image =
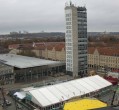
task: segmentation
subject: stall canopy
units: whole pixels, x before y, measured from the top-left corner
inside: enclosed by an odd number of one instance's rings
[[[82,99],[70,102],[66,103],[64,106],[64,110],[79,110],[79,108],[82,110],[90,110],[103,107],[107,107],[107,104],[103,102],[99,101],[101,100],[86,98],[88,99]]]
[[[20,99],[24,99],[26,96],[25,92],[18,92],[14,93],[14,95],[15,96]]]

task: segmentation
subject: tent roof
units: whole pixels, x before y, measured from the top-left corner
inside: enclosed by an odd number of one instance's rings
[[[93,92],[106,87],[112,85],[112,84],[101,77],[97,75],[93,76],[83,78],[70,81],[62,83],[60,83],[55,85],[47,86],[41,88],[37,88],[33,90],[28,91],[28,92],[31,96],[32,97],[36,99],[38,101],[36,102],[31,98],[32,101],[34,101],[34,103],[38,103],[37,102],[43,107],[51,105],[62,102],[63,101],[65,101],[75,97],[83,95],[89,93]]]
[[[17,92],[13,94],[15,95],[13,96],[17,96],[17,98],[22,99],[24,99],[26,96],[25,92]]]

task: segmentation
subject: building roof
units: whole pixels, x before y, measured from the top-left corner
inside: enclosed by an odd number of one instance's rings
[[[61,51],[63,48],[65,51],[65,44],[64,43],[60,43],[56,45],[55,48],[56,51]]]
[[[26,43],[28,44],[15,44],[9,45],[9,47],[7,48],[12,49],[29,49],[27,48],[31,49],[33,47],[31,43]]]
[[[37,42],[35,43],[34,41],[32,45],[32,43],[30,44],[15,44],[9,45],[9,49],[34,49],[32,48],[39,50],[43,50],[47,49],[48,50],[52,50],[54,48],[56,51],[60,51],[64,48],[65,51],[65,42]]]
[[[15,67],[20,68],[26,68],[38,66],[53,65],[64,64],[62,62],[58,61],[54,61],[42,59],[31,57],[24,56],[12,54],[0,54],[0,61],[1,61],[5,64]]]
[[[96,48],[94,47],[88,47],[88,54],[93,54]]]
[[[55,46],[55,44],[47,44],[47,50],[52,50]]]
[[[38,50],[45,50],[46,49],[46,45],[43,43],[39,43],[37,44],[38,43],[34,44],[34,48]]]
[[[100,55],[114,56],[119,56],[119,50],[115,48],[103,47],[89,47],[88,50],[88,54],[94,54],[94,50],[95,52],[96,48]]]
[[[82,110],[89,110],[90,108],[90,110],[103,107],[107,107],[107,104],[103,102],[99,101],[101,100],[93,99],[94,98],[90,99],[92,98],[88,98],[84,99],[80,99],[75,101],[69,102],[64,105],[64,110],[79,110],[79,108]]]
[[[74,98],[78,96],[78,97],[85,94],[93,92],[106,87],[112,85],[112,84],[101,77],[97,75],[93,76],[83,78],[70,81],[62,83],[61,83],[54,85],[47,86],[40,88],[32,89],[28,91],[28,92],[32,98],[31,97],[31,101],[39,105],[40,106],[44,107],[49,106],[54,104],[59,103],[63,101],[66,101],[70,99]]]
[[[19,46],[19,44],[11,44],[13,45],[9,45],[8,48],[11,49],[17,49]]]
[[[25,92],[18,92],[14,93],[14,95],[15,96],[20,99],[24,99],[26,96]]]

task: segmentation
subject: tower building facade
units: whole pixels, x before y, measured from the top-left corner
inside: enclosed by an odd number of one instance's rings
[[[66,5],[65,7],[65,11],[66,27],[65,39],[66,47],[66,70],[67,74],[72,75],[74,77],[78,77],[78,76],[82,77],[86,75],[87,73],[87,66],[88,68],[87,63],[87,11],[85,7],[78,7],[74,6],[71,2],[70,5]]]

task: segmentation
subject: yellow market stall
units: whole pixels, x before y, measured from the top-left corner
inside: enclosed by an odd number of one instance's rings
[[[89,98],[85,99],[82,99],[78,100],[65,103],[64,108],[64,110],[89,110],[103,107],[106,107],[108,105],[106,103],[99,101],[101,100],[93,99],[89,99],[91,98],[87,99]]]

